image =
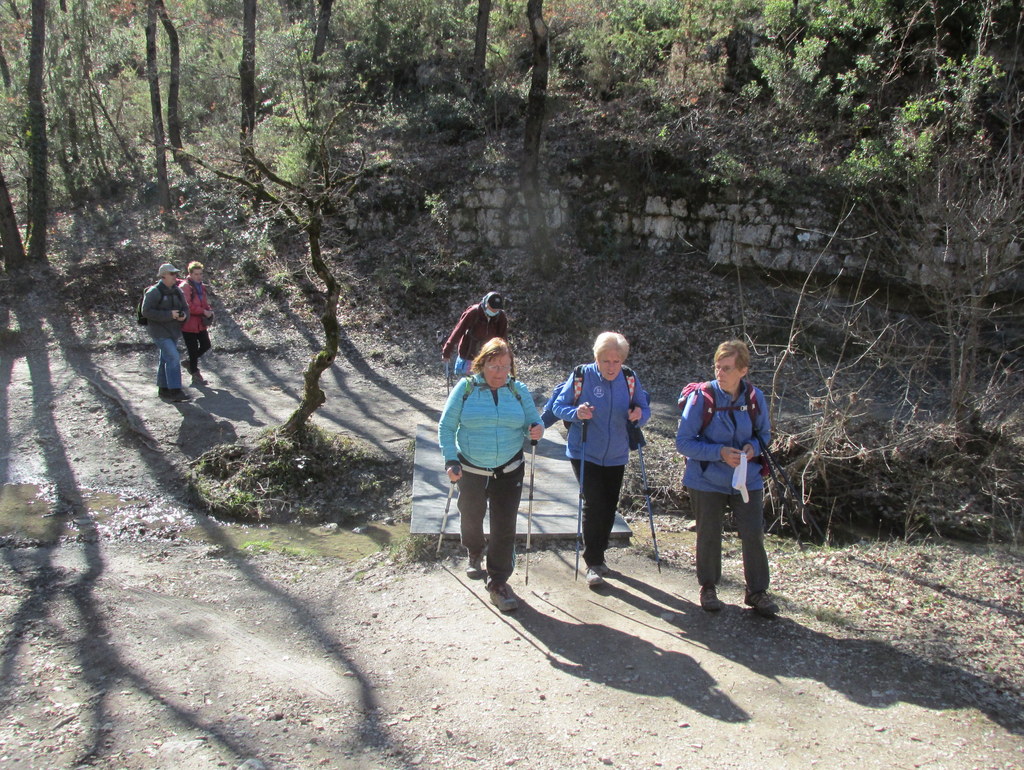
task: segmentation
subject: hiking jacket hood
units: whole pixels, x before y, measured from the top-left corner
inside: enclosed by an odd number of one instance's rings
[[[566,454],[571,459],[582,459],[595,464],[605,466],[626,465],[629,455],[628,416],[630,397],[625,374],[621,371],[614,380],[608,381],[601,374],[596,363],[583,366],[582,388],[579,398],[574,401],[574,371],[570,373],[552,407],[552,411],[558,418],[572,423],[568,432]],[[632,402],[642,410],[639,426],[643,426],[650,418],[650,408],[648,396],[634,370],[635,384]],[[576,406],[589,402],[595,409],[589,423],[584,459],[582,443],[582,421],[576,419]]]
[[[483,468],[496,468],[506,464],[522,450],[530,425],[540,423],[540,417],[529,390],[521,382],[508,378],[506,385],[492,391],[481,375],[477,374],[462,379],[453,387],[445,405],[438,427],[438,439],[445,462],[458,460],[460,455],[472,465]],[[468,396],[464,397],[472,381]]]
[[[735,399],[727,393],[713,380],[710,387],[715,399],[716,409],[707,427],[702,433],[704,394],[700,388],[688,396],[682,412],[676,438],[676,450],[687,458],[683,479],[684,486],[697,490],[730,494],[737,493],[732,487],[733,468],[723,461],[720,453],[723,446],[741,449],[748,443],[754,447],[755,459],[747,463],[747,490],[762,489],[761,461],[762,445],[757,438],[770,445],[770,423],[764,394],[759,388],[753,387],[753,396],[758,402],[756,426],[751,420],[749,411],[744,408],[746,404],[747,381],[742,381],[739,394]]]

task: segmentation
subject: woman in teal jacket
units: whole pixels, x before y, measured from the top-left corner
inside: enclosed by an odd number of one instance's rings
[[[538,440],[544,435],[540,417],[529,390],[514,378],[514,360],[508,344],[500,337],[487,342],[472,363],[471,373],[452,389],[439,422],[438,437],[449,481],[459,484],[458,509],[460,513],[462,543],[469,555],[467,574],[471,577],[483,577],[482,560],[486,554],[487,587],[493,604],[505,612],[516,610],[518,603],[507,582],[512,573],[515,533],[525,467],[523,448],[525,437]],[[484,536],[483,521],[489,507],[490,515],[490,538]]]

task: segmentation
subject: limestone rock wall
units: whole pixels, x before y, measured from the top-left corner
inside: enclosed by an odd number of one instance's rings
[[[864,224],[847,218],[839,228],[839,216],[822,205],[807,205],[784,208],[766,199],[754,199],[740,203],[696,202],[654,194],[640,195],[620,191],[612,184],[571,177],[559,188],[548,189],[545,202],[549,226],[555,234],[598,249],[618,244],[654,250],[704,253],[710,265],[731,265],[805,274],[812,270],[823,277],[845,273],[853,278],[865,271],[877,280],[901,280],[924,287],[947,281],[962,260],[951,259],[947,251],[924,245],[912,259],[895,260],[891,249]],[[477,244],[499,248],[522,248],[528,244],[528,226],[522,199],[514,180],[482,177],[451,206],[450,221],[452,236],[461,245]],[[1007,257],[1016,261],[1018,269],[1003,278],[1005,287],[1024,290],[1024,282],[1019,241],[1009,243]]]

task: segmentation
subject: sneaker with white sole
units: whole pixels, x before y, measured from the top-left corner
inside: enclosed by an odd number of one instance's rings
[[[586,574],[586,582],[589,587],[593,587],[603,585],[605,582],[602,576],[595,567],[588,567]]]
[[[501,612],[511,612],[518,608],[518,601],[507,583],[493,584],[487,586],[491,601]]]
[[[606,577],[610,575],[612,571],[606,564],[602,562],[603,563],[594,565],[589,569],[593,569],[596,572],[602,577]]]

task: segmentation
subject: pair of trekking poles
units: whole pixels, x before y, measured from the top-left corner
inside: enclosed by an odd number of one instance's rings
[[[641,473],[641,477],[648,515],[655,559],[659,573],[661,573],[660,555],[657,543],[656,532],[651,496],[644,459],[643,448],[646,443],[639,425],[631,421],[626,423],[629,435],[630,447],[637,450]],[[584,420],[581,427],[581,455],[579,475],[579,491],[574,580],[578,579],[579,569],[580,549],[582,538],[582,516],[584,499],[585,457],[585,450],[589,420]]]
[[[637,423],[629,422],[630,443],[637,449],[641,472],[641,476],[648,515],[656,564],[660,574],[661,566],[650,489],[648,483],[642,447],[647,444]],[[582,444],[579,481],[577,528],[575,546],[575,559],[574,580],[578,579],[580,552],[582,537],[582,519],[584,496],[585,466],[585,450],[589,421],[583,421],[581,426],[582,434]],[[531,450],[530,475],[528,498],[528,520],[526,550],[525,575],[524,583],[528,586],[529,576],[529,558],[532,548],[532,515],[533,507],[536,452],[537,440],[531,439]],[[456,482],[451,481],[448,493],[437,544],[436,555],[440,554]]]
[[[536,455],[536,447],[539,441],[531,438],[531,450],[530,473],[528,500],[528,521],[526,551],[525,584],[528,585],[529,577],[529,557],[532,545],[532,517],[534,494],[534,474]],[[436,548],[436,555],[440,555],[447,522],[456,482],[450,482],[450,484]]]

